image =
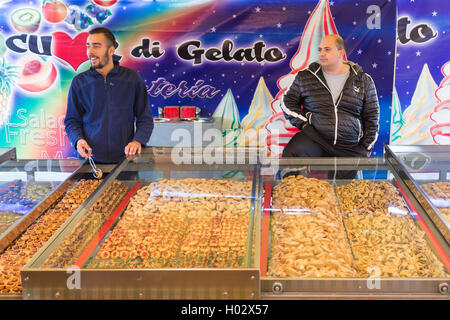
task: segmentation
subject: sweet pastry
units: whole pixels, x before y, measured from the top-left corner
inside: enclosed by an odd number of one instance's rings
[[[10,212],[1,212],[0,210],[0,234],[1,234],[5,231],[19,219],[21,218],[21,215]]]
[[[268,275],[279,277],[311,277],[315,278],[326,277],[330,278],[343,277],[356,277],[358,273],[356,267],[346,236],[342,223],[339,216],[335,219],[330,219],[330,217],[322,213],[312,214],[291,214],[279,213],[272,215],[272,236],[270,256],[268,267]]]
[[[415,224],[410,216],[381,215],[365,214],[350,214],[344,218],[344,222],[359,272],[361,277],[368,277],[376,269],[379,277],[441,277],[445,276],[443,264],[439,261],[425,240],[425,235]]]
[[[424,184],[420,186],[430,200],[437,209],[442,215],[450,225],[450,182],[438,181],[440,182],[436,182]]]
[[[127,209],[90,264],[93,267],[99,267],[106,251],[112,250],[111,243],[116,247],[124,244],[124,250],[128,252],[128,256],[124,253],[122,258],[109,260],[109,264],[115,268],[191,268],[214,267],[243,267],[245,262],[247,235],[251,209],[251,182],[245,182],[221,179],[170,179],[163,179],[140,189],[130,202]]]
[[[90,194],[96,188],[100,181],[96,180],[80,180],[55,206],[43,214],[19,237],[0,255],[0,293],[21,293],[21,287],[20,270],[48,240],[56,231]]]
[[[16,180],[0,187],[0,211],[5,211],[14,212],[20,214],[26,214],[37,204],[51,192],[54,186],[50,186],[33,183],[27,184],[20,180]]]
[[[350,183],[336,188],[336,191],[342,212],[347,213],[367,213],[379,215],[388,215],[392,214],[397,215],[408,215],[409,213],[405,203],[401,197],[397,189],[391,183],[386,181],[380,182],[376,182],[369,180],[354,180]]]
[[[85,215],[81,219],[69,234],[64,239],[60,244],[49,256],[46,261],[42,264],[41,268],[67,268],[74,264],[80,255],[110,216],[125,196],[128,191],[128,187],[116,179],[105,191],[101,197],[96,201]],[[129,257],[125,250],[126,246],[118,244],[113,252],[115,252],[114,257],[123,259]]]
[[[298,214],[303,213],[321,213],[327,215],[332,219],[336,218],[339,212],[339,207],[331,184],[326,181],[320,180],[313,178],[307,178],[301,175],[296,176],[289,176],[283,179],[281,183],[277,185],[273,188],[273,195],[272,208],[276,210],[278,209],[286,213]]]

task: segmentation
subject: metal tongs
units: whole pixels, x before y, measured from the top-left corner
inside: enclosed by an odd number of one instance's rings
[[[96,179],[101,179],[103,174],[101,169],[98,169],[95,164],[94,159],[93,161],[92,157],[89,157],[88,159],[91,166],[94,172],[93,174]]]

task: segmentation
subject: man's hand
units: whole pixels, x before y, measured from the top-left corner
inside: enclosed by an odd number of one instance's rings
[[[124,150],[126,156],[138,154],[139,156],[141,153],[141,149],[142,147],[140,142],[136,141],[130,141],[132,142],[128,143]]]
[[[85,159],[92,156],[92,150],[86,141],[87,140],[81,139],[80,138],[77,142],[77,144],[76,148],[78,153]]]

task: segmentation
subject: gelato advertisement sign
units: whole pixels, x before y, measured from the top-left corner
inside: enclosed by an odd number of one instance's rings
[[[448,53],[450,49],[450,22],[447,17],[450,9],[450,2],[434,0],[428,1],[420,1],[398,0],[398,23],[397,58],[395,74],[395,89],[393,97],[393,102],[390,140],[392,144],[405,145],[450,145],[450,57]]]
[[[351,1],[347,0],[302,0],[272,1],[222,0],[138,1],[124,0],[108,1],[86,0],[0,0],[0,115],[0,146],[17,147],[18,158],[62,158],[75,156],[75,152],[68,141],[64,127],[68,91],[73,77],[90,67],[86,51],[86,40],[90,29],[100,26],[111,28],[117,39],[116,57],[122,65],[136,70],[146,82],[153,115],[158,116],[160,108],[167,106],[195,106],[199,116],[212,118],[223,133],[223,144],[228,145],[255,145],[267,147],[274,156],[279,155],[288,141],[298,131],[284,118],[280,105],[280,98],[292,82],[296,73],[318,59],[318,45],[322,37],[329,34],[340,34],[346,42],[347,59],[359,64],[375,81],[381,108],[380,133],[372,155],[381,157],[383,145],[389,143],[395,50],[396,2],[392,0]],[[420,35],[435,39],[434,27],[413,32],[407,24],[404,42],[421,41]],[[156,126],[153,135],[159,134]]]

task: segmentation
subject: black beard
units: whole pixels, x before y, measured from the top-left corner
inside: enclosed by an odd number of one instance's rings
[[[91,67],[94,69],[101,69],[106,66],[109,62],[109,56],[107,55],[104,56],[105,59],[105,63],[102,64],[99,58],[99,62],[97,66],[92,65],[92,64],[91,62]]]

